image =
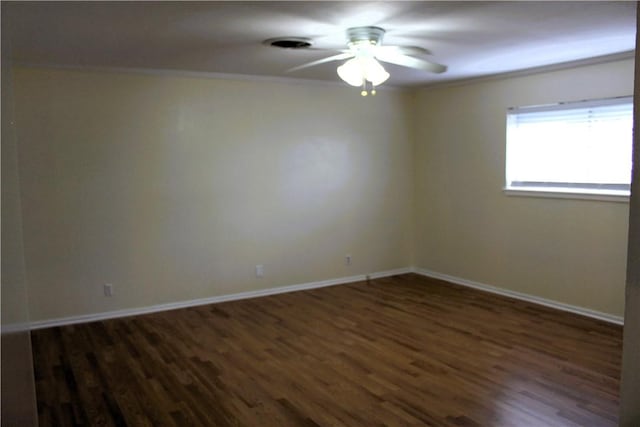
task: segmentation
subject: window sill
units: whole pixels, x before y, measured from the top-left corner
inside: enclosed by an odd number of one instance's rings
[[[628,203],[630,196],[628,195],[616,193],[605,193],[585,192],[560,190],[538,189],[528,189],[504,188],[503,193],[508,196],[525,197],[550,198],[589,200],[624,203]]]

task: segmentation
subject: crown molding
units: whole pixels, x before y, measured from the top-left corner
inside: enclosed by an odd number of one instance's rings
[[[539,74],[601,64],[617,62],[631,59],[635,59],[635,50],[631,50],[618,53],[590,58],[540,66],[514,71],[498,73],[475,77],[464,78],[439,82],[435,82],[404,87],[405,89],[422,90],[438,89],[448,87],[462,86],[476,83],[507,79]]]
[[[185,78],[258,82],[293,85],[307,86],[353,88],[337,78],[334,80],[326,80],[306,79],[291,77],[240,74],[172,69],[150,68],[137,68],[84,65],[55,64],[14,61],[12,65],[16,68],[49,69],[86,72],[124,74],[132,74],[165,77]],[[388,85],[375,87],[379,91],[398,91],[407,88]]]
[[[260,82],[283,84],[328,87],[337,87],[352,88],[338,79],[334,80],[321,80],[290,77],[225,73],[154,68],[139,68],[81,65],[37,63],[14,61],[13,67],[56,69],[103,73],[117,73],[172,77]],[[567,69],[620,61],[635,58],[635,50],[590,58],[559,63],[513,71],[466,78],[459,78],[445,81],[400,85],[385,84],[375,89],[382,91],[397,91],[410,92],[415,90],[436,89],[518,77],[539,74]]]

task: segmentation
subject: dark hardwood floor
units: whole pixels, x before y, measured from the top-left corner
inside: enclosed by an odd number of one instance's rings
[[[622,337],[621,327],[411,274],[391,278],[113,320],[34,331],[32,335],[40,425],[219,426],[545,426],[616,426]]]

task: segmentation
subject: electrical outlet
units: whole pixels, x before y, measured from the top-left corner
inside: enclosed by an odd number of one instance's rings
[[[345,256],[345,265],[350,266],[352,263],[352,256],[349,254]]]
[[[113,285],[111,284],[104,284],[103,289],[105,298],[106,297],[112,297],[113,295]]]
[[[264,265],[256,265],[255,270],[256,277],[263,277],[264,275]]]

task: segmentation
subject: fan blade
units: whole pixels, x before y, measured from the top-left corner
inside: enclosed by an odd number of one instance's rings
[[[355,55],[352,53],[340,53],[342,54],[335,55],[317,60],[288,69],[287,72],[291,72],[306,68],[325,63],[350,58]]]
[[[432,55],[432,52],[427,49],[421,47],[415,46],[400,46],[388,45],[385,45],[377,47],[377,51],[391,54],[393,53],[397,54],[414,55]]]
[[[380,55],[376,54],[376,59],[381,61],[406,67],[413,68],[435,73],[442,73],[446,71],[447,67],[443,65],[416,58],[410,56],[395,54],[389,54],[385,52],[381,52]]]

